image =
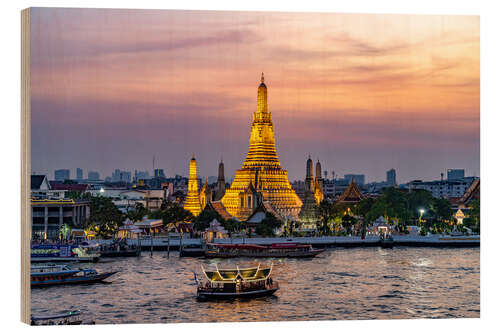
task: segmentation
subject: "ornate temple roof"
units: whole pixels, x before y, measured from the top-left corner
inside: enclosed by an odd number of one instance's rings
[[[207,207],[217,212],[220,216],[226,220],[233,219],[234,219],[238,220],[230,214],[228,212],[224,206],[221,201],[212,201],[208,203],[207,202]]]
[[[355,180],[351,180],[351,182],[348,187],[340,197],[338,200],[340,202],[344,202],[348,203],[353,202],[358,202],[365,198],[358,186],[354,181]]]
[[[251,223],[260,223],[265,217],[265,213],[269,213],[276,217],[278,220],[283,221],[283,219],[280,214],[276,211],[270,202],[266,201],[264,201],[258,205],[252,213],[247,219],[246,222]]]
[[[477,180],[476,178],[465,192],[463,196],[459,199],[459,204],[467,204],[471,201],[480,197],[480,179],[478,178]]]

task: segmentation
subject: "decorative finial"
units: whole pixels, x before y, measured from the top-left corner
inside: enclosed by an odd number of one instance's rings
[[[264,74],[262,71],[261,76],[261,83],[264,83]]]

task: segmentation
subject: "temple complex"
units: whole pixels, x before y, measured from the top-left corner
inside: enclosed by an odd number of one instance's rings
[[[246,220],[262,202],[268,202],[278,214],[285,218],[297,219],[301,208],[302,202],[293,189],[289,181],[287,171],[282,169],[276,152],[273,122],[271,114],[268,110],[267,88],[264,82],[264,77],[262,73],[261,82],[258,88],[257,101],[257,111],[253,113],[248,153],[241,169],[237,170],[233,181],[229,189],[227,189],[221,201],[229,213],[240,220]]]
[[[346,203],[357,203],[365,198],[358,186],[352,179],[348,187],[344,192],[339,198],[337,202]]]
[[[184,209],[188,210],[195,216],[199,215],[201,211],[200,196],[198,190],[197,166],[194,155],[190,161],[189,173],[188,186],[188,190],[184,205]]]
[[[323,179],[321,173],[321,165],[318,159],[316,166],[316,177],[313,173],[313,162],[309,155],[306,165],[305,192],[304,191],[303,205],[299,215],[299,219],[301,223],[301,227],[305,229],[314,229],[317,221],[317,207],[324,198],[323,185]]]

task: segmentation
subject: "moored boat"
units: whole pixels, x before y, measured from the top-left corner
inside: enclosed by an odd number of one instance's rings
[[[31,315],[31,319],[30,322],[32,326],[58,325],[81,325],[82,321],[80,318],[81,313],[79,309],[75,311],[69,311],[51,315]]]
[[[274,243],[270,245],[242,244],[224,244],[208,243],[206,247],[205,254],[206,257],[217,258],[248,257],[277,257],[300,258],[308,258],[313,257],[325,251],[324,249],[314,249],[311,244],[285,243]]]
[[[31,287],[38,287],[69,284],[84,284],[100,282],[117,272],[98,273],[95,269],[73,269],[67,265],[46,265],[44,266],[32,266],[30,275],[31,283]]]
[[[202,270],[204,275],[205,281],[198,281],[195,273],[195,280],[197,283],[197,297],[199,300],[222,299],[249,298],[254,298],[273,295],[279,288],[279,284],[270,277],[273,266],[267,267],[263,267],[259,264],[257,267],[243,268],[238,267],[230,269],[220,269],[216,266],[216,270],[206,270],[202,265]]]
[[[141,252],[140,244],[134,245],[127,244],[126,240],[117,240],[108,245],[99,245],[99,252],[101,257],[131,257],[140,256]]]
[[[98,262],[100,255],[99,250],[97,246],[86,244],[79,245],[71,244],[33,244],[31,247],[31,262],[63,262],[68,261],[91,262]]]

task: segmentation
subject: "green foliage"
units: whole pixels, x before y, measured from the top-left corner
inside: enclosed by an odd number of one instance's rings
[[[322,200],[318,207],[318,215],[319,219],[317,223],[317,229],[321,235],[329,235],[331,232],[330,222],[331,223],[335,215],[338,211],[334,205],[330,203],[325,200]]]
[[[409,211],[408,212],[409,218],[415,221],[419,219],[420,215],[420,210],[422,209],[428,213],[432,211],[433,204],[435,199],[432,195],[432,193],[426,190],[419,190],[417,189],[407,194],[408,206]]]
[[[90,200],[91,196],[91,194],[87,192],[75,191],[69,191],[65,193],[65,198],[69,199],[78,200]]]
[[[220,221],[223,227],[228,231],[230,235],[234,232],[238,232],[244,229],[245,228],[245,224],[234,219],[230,219],[226,220],[223,219]]]
[[[194,220],[194,229],[198,231],[203,231],[207,228],[209,227],[210,222],[214,219],[218,220],[223,226],[223,219],[220,214],[213,210],[205,208]]]
[[[300,225],[297,221],[291,220],[287,220],[285,223],[285,224],[284,236],[292,236],[297,233],[294,231],[300,227]]]
[[[271,237],[275,236],[275,230],[279,228],[283,225],[283,222],[277,219],[274,215],[270,213],[266,213],[266,217],[259,223],[255,230],[256,233],[261,236],[266,237]]]
[[[476,199],[471,202],[471,207],[469,211],[468,212],[468,217],[464,219],[463,223],[466,227],[471,229],[472,231],[476,233],[480,233],[480,199]]]
[[[388,224],[394,225],[405,224],[405,221],[407,221],[410,215],[407,198],[404,193],[392,187],[384,189],[384,190],[381,196],[376,199],[369,213],[372,218],[376,216],[383,216],[387,220]]]
[[[131,221],[135,222],[142,221],[145,216],[150,212],[146,209],[142,203],[139,202],[135,204],[133,209],[129,210],[127,210],[127,216]]]
[[[121,211],[116,206],[110,198],[99,196],[92,196],[90,199],[90,214],[87,223],[91,230],[96,232],[97,236],[106,237],[112,237],[114,234],[122,224],[125,218]]]
[[[436,220],[442,222],[447,221],[451,221],[453,218],[453,213],[450,202],[448,200],[444,199],[434,199],[431,210]]]
[[[168,202],[164,207],[164,209],[159,210],[156,216],[159,216],[162,220],[164,226],[168,228],[177,227],[178,224],[186,222],[186,223],[193,222],[195,219],[192,213],[182,207],[177,203]]]

